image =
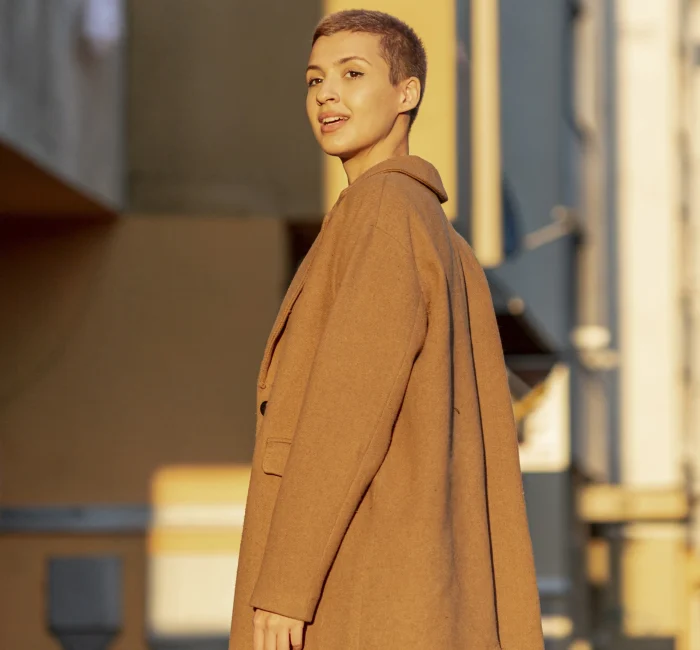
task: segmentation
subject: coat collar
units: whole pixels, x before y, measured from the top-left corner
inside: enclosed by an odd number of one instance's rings
[[[448,197],[443,185],[438,170],[430,163],[417,155],[402,155],[387,159],[371,167],[364,172],[350,185],[340,193],[339,199],[359,183],[369,177],[379,173],[392,172],[400,172],[412,177],[432,190],[437,196],[441,203],[445,203]]]

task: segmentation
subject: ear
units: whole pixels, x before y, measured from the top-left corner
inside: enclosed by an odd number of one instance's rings
[[[410,77],[402,82],[401,86],[400,105],[401,112],[407,112],[416,107],[420,99],[421,87],[420,80],[416,77]]]

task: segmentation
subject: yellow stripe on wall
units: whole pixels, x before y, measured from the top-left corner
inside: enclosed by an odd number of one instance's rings
[[[155,507],[171,505],[198,504],[245,504],[250,476],[250,465],[190,466],[167,466],[159,470],[154,477],[152,487],[152,502]]]
[[[427,53],[428,69],[425,94],[410,136],[410,153],[423,157],[438,169],[449,198],[448,202],[443,206],[449,219],[453,221],[456,216],[457,192],[457,131],[456,124],[457,80],[456,59],[457,45],[456,8],[454,0],[437,0],[430,2],[423,0],[373,0],[361,3],[344,0],[324,0],[324,13],[328,14],[340,10],[361,8],[382,11],[393,15],[409,24],[423,41]],[[335,202],[339,194],[348,184],[341,162],[335,157],[325,156],[325,210],[329,210]]]
[[[471,2],[471,82],[472,184],[472,240],[475,252],[481,264],[486,267],[495,267],[503,262],[503,242],[501,170],[500,119],[500,88],[499,4],[497,0]]]
[[[241,529],[224,529],[218,528],[202,529],[180,528],[164,528],[162,529],[153,529],[148,535],[148,552],[151,556],[174,555],[198,555],[221,554],[233,556],[238,556],[241,540]]]

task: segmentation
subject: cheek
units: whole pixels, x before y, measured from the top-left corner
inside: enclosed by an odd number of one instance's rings
[[[369,124],[379,126],[391,119],[389,107],[391,106],[390,99],[382,89],[373,87],[368,84],[352,93],[352,103],[348,102],[349,106],[353,112],[361,113],[364,121]]]
[[[344,98],[346,105],[350,108],[352,112],[362,113],[365,118],[370,117],[373,112],[372,108],[375,104],[375,99],[376,91],[370,86],[366,84],[364,85],[359,84],[352,88],[346,93]]]

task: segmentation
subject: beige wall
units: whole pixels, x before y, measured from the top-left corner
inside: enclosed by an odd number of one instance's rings
[[[148,502],[151,474],[160,466],[176,463],[248,462],[252,454],[255,420],[255,381],[263,346],[288,280],[284,223],[269,219],[241,219],[127,218],[112,222],[0,222],[0,359],[0,501],[6,505],[96,502]]]
[[[660,3],[625,0],[618,6],[617,21],[619,38],[617,58],[619,84],[617,108],[618,140],[618,187],[619,295],[621,364],[621,478],[628,485],[651,487],[679,485],[682,480],[681,433],[682,359],[680,309],[681,248],[679,180],[680,176],[678,56],[679,38],[679,0]]]
[[[625,0],[618,3],[616,14],[617,44],[617,183],[620,350],[620,480],[626,487],[650,489],[683,489],[683,377],[681,361],[684,355],[681,314],[682,241],[681,224],[681,179],[679,55],[682,1],[674,0],[664,2]],[[629,637],[675,636],[678,650],[688,650],[687,639],[682,628],[690,606],[686,596],[685,551],[687,531],[682,523],[632,523],[625,526],[621,565],[621,596],[625,614],[621,630]]]
[[[161,218],[92,221],[0,220],[0,434],[0,504],[4,506],[71,504],[147,503],[153,499],[153,486],[164,468],[175,465],[205,468],[249,463],[254,440],[256,378],[263,346],[290,276],[284,222],[268,219]],[[47,557],[62,554],[115,553],[124,559],[125,631],[113,650],[145,648],[144,633],[149,559],[144,535],[120,536],[0,535],[0,648],[30,647],[41,650],[58,647],[45,630],[45,574]],[[225,554],[226,559],[237,551],[233,546]]]

